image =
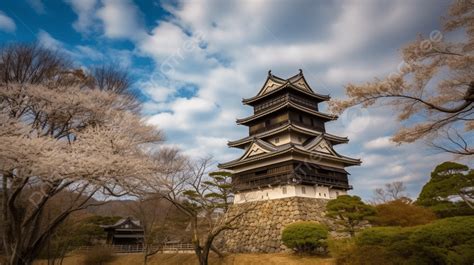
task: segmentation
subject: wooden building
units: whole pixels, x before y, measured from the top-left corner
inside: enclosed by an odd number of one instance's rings
[[[140,224],[140,222],[129,217],[127,218],[121,219],[112,225],[103,225],[102,227],[107,234],[107,244],[116,245],[138,245],[143,244],[144,240],[144,232],[143,228]]]
[[[218,165],[222,169],[232,170],[233,174],[233,184],[236,194],[234,203],[241,203],[258,200],[277,199],[289,197],[302,197],[330,199],[346,193],[351,187],[348,182],[348,174],[345,167],[361,164],[360,160],[344,156],[336,152],[332,146],[349,142],[347,138],[334,135],[326,132],[325,123],[337,119],[337,116],[325,113],[319,111],[319,103],[329,100],[329,96],[316,93],[308,84],[301,70],[298,74],[287,79],[282,78],[272,75],[270,70],[264,84],[256,96],[247,99],[243,99],[243,103],[252,107],[254,111],[251,116],[237,120],[238,124],[249,127],[249,136],[227,143],[231,147],[244,149],[244,154],[238,159]]]

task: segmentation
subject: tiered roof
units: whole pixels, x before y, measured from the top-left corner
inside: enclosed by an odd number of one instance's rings
[[[301,69],[299,69],[299,73],[287,79],[284,79],[271,74],[271,70],[268,73],[267,79],[257,95],[253,97],[242,100],[243,104],[252,105],[264,98],[265,98],[279,91],[286,89],[291,89],[299,92],[307,96],[318,100],[319,101],[326,101],[330,99],[329,95],[324,95],[315,93],[308,84],[304,77]]]
[[[339,165],[346,166],[358,165],[362,162],[360,160],[340,155],[333,149],[333,145],[349,142],[347,137],[341,137],[296,124],[290,121],[272,129],[234,141],[227,142],[230,147],[245,148],[245,153],[238,159],[218,165],[222,169],[235,169],[246,164],[273,158],[282,158],[294,160],[298,157],[310,157],[333,162]],[[298,74],[286,79],[272,75],[270,70],[264,85],[256,96],[248,99],[243,99],[243,103],[249,105],[254,106],[261,102],[265,99],[270,98],[280,91],[287,89],[299,93],[302,97],[310,98],[317,103],[331,99],[328,95],[323,95],[315,93],[308,84],[305,79],[301,70]],[[326,121],[335,120],[337,116],[320,112],[289,100],[284,101],[243,119],[237,119],[237,124],[248,125],[253,121],[264,117],[285,108],[290,108],[298,110]],[[305,142],[301,143],[292,142],[280,145],[275,145],[264,140],[266,138],[285,132],[296,132],[310,137]],[[341,168],[335,168],[334,170],[345,170]]]
[[[342,137],[327,133],[318,131],[295,124],[288,121],[287,123],[280,126],[279,127],[250,136],[234,141],[229,141],[228,144],[229,147],[243,148],[251,142],[254,138],[260,139],[278,134],[287,131],[292,131],[296,132],[312,137],[314,137],[322,135],[333,145],[344,143],[346,143],[350,140],[346,137]]]
[[[277,146],[257,138],[253,138],[251,142],[246,149],[245,153],[238,159],[225,163],[219,165],[219,167],[226,169],[232,169],[247,163],[264,159],[291,154],[292,155],[296,154],[307,155],[316,158],[326,159],[336,161],[341,163],[345,166],[359,165],[361,162],[360,160],[340,155],[340,154],[335,151],[327,138],[323,135],[318,136],[304,144],[297,144],[289,143]]]
[[[299,110],[314,116],[316,116],[323,119],[328,121],[331,120],[336,120],[338,116],[320,112],[294,103],[290,101],[286,101],[269,108],[257,114],[252,115],[248,117],[240,119],[237,119],[237,123],[242,125],[246,125],[250,122],[268,115],[285,108],[290,108]]]

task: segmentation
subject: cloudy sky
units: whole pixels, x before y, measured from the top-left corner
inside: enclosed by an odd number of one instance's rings
[[[241,104],[241,99],[255,95],[264,82],[268,70],[281,77],[288,77],[297,73],[299,68],[303,69],[306,78],[315,91],[337,98],[344,97],[344,85],[350,82],[359,83],[385,76],[395,71],[400,63],[399,49],[419,33],[427,36],[432,32],[440,29],[440,17],[445,14],[450,1],[432,0],[316,1],[286,0],[264,1],[251,0],[238,2],[222,1],[69,0],[59,1],[20,0],[0,2],[0,39],[1,43],[38,41],[47,48],[61,50],[82,67],[101,64],[112,64],[129,71],[135,82],[134,87],[144,104],[143,114],[149,122],[164,130],[167,136],[167,144],[177,146],[190,155],[197,156],[212,154],[217,161],[222,162],[236,158],[242,152],[226,147],[227,140],[235,140],[247,135],[246,127],[235,125],[235,119],[250,115],[251,109]],[[416,197],[435,165],[452,157],[425,147],[422,143],[398,146],[389,141],[390,136],[399,125],[390,109],[378,108],[368,110],[353,108],[341,116],[339,120],[328,124],[329,133],[350,137],[350,143],[336,148],[342,154],[362,159],[362,166],[349,168],[351,184],[355,187],[352,193],[370,199],[373,189],[391,181],[405,181],[411,196]]]

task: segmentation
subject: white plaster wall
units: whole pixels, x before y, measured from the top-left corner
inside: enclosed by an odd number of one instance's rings
[[[329,192],[330,199],[334,199],[338,197],[336,196],[343,195],[347,195],[347,191],[343,190],[339,190],[331,189]]]
[[[343,190],[334,189],[327,187],[320,186],[298,185],[286,185],[282,186],[267,188],[263,188],[259,190],[250,191],[237,193],[235,196],[234,201],[235,204],[253,201],[260,201],[265,200],[278,199],[290,197],[303,197],[312,198],[333,199],[340,195],[347,194],[347,192]],[[284,191],[286,188],[286,194]]]

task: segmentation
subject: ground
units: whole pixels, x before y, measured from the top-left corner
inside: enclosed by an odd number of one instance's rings
[[[219,260],[216,256],[211,256],[209,264],[214,265],[259,265],[263,264],[268,265],[333,265],[334,263],[333,259],[325,259],[314,257],[301,257],[297,255],[278,253],[280,254],[234,254],[226,256],[223,260]],[[197,264],[196,257],[192,254],[158,254],[153,256],[149,260],[149,265],[193,265]],[[142,265],[142,255],[138,254],[129,254],[127,255],[118,255],[115,261],[108,264],[119,265]],[[65,258],[63,265],[83,265],[82,256],[76,255]],[[33,265],[47,265],[47,261],[38,261]]]

